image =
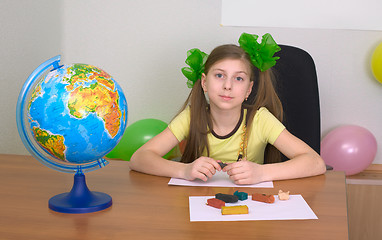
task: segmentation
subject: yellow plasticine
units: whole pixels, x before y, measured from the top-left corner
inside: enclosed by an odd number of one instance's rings
[[[248,214],[249,211],[247,206],[245,205],[240,205],[238,206],[223,206],[221,209],[221,211],[222,215],[226,215],[241,214]]]

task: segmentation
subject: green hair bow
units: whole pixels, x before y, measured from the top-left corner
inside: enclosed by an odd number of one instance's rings
[[[189,65],[191,67],[186,67],[182,68],[182,72],[184,76],[188,79],[187,84],[188,88],[192,88],[196,81],[200,79],[201,79],[202,74],[204,71],[204,65],[209,55],[205,53],[196,48],[192,49],[187,52],[187,58],[185,62],[185,63]]]
[[[248,53],[250,57],[253,64],[259,69],[263,72],[275,65],[279,57],[272,56],[281,49],[276,43],[270,34],[268,33],[262,36],[262,40],[260,44],[257,42],[258,36],[253,34],[243,33],[240,37],[238,42],[243,50]],[[197,80],[201,79],[202,73],[204,73],[204,65],[209,55],[196,48],[187,51],[187,58],[185,62],[191,67],[185,67],[181,69],[184,76],[188,79],[187,84],[188,88],[192,88]]]
[[[239,42],[241,48],[248,53],[250,57],[253,64],[259,69],[263,72],[275,65],[279,57],[272,57],[275,53],[281,50],[281,49],[276,43],[272,37],[269,33],[263,35],[260,45],[257,41],[258,37],[259,36],[246,33],[243,33],[240,37],[238,42]]]

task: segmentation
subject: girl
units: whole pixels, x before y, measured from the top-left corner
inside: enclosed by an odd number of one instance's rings
[[[193,180],[197,178],[206,181],[214,175],[216,171],[225,171],[236,184],[253,184],[265,181],[278,180],[304,177],[322,174],[326,171],[325,163],[319,155],[305,143],[288,132],[281,122],[283,113],[281,103],[275,92],[272,82],[272,77],[271,69],[261,71],[254,66],[253,58],[241,47],[234,45],[223,45],[214,49],[206,60],[201,78],[196,81],[181,111],[163,132],[154,137],[134,153],[129,163],[130,169],[150,174]],[[187,143],[180,162],[166,160],[162,157],[185,138]],[[280,162],[280,156],[279,151],[291,160]],[[252,100],[247,100],[255,83],[255,87]],[[220,162],[228,164],[221,168]],[[276,148],[265,147],[270,144]]]

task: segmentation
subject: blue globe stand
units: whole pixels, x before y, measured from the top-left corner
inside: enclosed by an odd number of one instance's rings
[[[88,189],[86,182],[85,175],[81,172],[74,174],[74,183],[72,188],[70,192],[59,194],[53,197],[49,201],[49,208],[57,212],[66,213],[87,213],[99,211],[106,209],[112,205],[112,198],[108,194],[100,192],[93,192]]]

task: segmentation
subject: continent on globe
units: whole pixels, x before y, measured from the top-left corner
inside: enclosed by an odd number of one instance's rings
[[[111,80],[111,76],[102,70],[91,65],[79,64],[74,64],[73,66],[67,69],[67,71],[70,77],[63,79],[70,84],[66,87],[70,94],[68,103],[68,107],[70,110],[70,114],[78,118],[86,117],[90,113],[96,113],[105,123],[105,127],[113,138],[116,136],[120,127],[120,121],[122,114],[119,108],[118,102],[119,96],[117,90],[113,91],[114,87],[114,82]],[[85,87],[81,85],[77,87],[74,86],[88,81],[93,79],[95,82],[90,85]]]
[[[34,136],[35,136],[37,142],[39,142],[44,149],[54,156],[61,160],[66,161],[65,159],[64,152],[65,151],[64,138],[63,136],[59,135],[50,134],[49,132],[44,130],[37,127],[33,127]]]

